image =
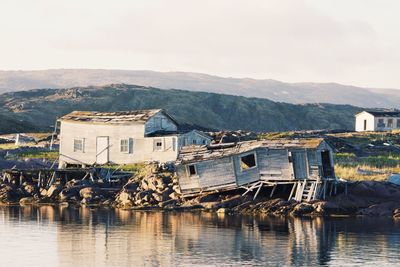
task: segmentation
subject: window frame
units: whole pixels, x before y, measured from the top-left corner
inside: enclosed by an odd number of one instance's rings
[[[121,139],[120,140],[119,146],[120,152],[121,153],[129,154],[130,153],[130,149],[131,139],[129,138],[123,138]],[[125,145],[124,145],[121,143],[126,141],[127,142],[126,145],[126,151],[121,149],[123,148],[123,145],[125,149]]]
[[[249,153],[239,156],[239,163],[241,171],[242,172],[248,171],[254,169],[258,167],[257,160],[257,156],[255,152],[251,152],[253,153]],[[242,162],[242,158],[245,157],[250,156],[251,154],[254,158],[254,161],[255,165],[251,167],[244,169],[243,170]]]
[[[84,153],[84,146],[85,142],[84,138],[74,138],[73,141],[73,151],[77,153]],[[80,144],[80,149],[78,149],[76,144],[78,141],[82,144]]]
[[[153,140],[153,151],[162,151],[164,150],[163,145],[164,147],[164,143],[162,138],[157,138]],[[161,146],[158,146],[157,143],[161,143]]]
[[[198,176],[198,173],[196,164],[190,164],[186,166],[186,169],[188,177],[191,177]],[[194,173],[194,174],[191,173],[190,168],[193,167]]]
[[[393,128],[393,118],[389,118],[387,121],[387,128]]]

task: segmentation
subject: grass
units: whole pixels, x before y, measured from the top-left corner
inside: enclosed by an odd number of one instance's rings
[[[134,164],[130,164],[118,165],[114,164],[108,165],[102,165],[102,167],[107,168],[117,169],[123,171],[135,173],[140,172],[145,166],[145,164],[143,163],[136,163]]]
[[[356,157],[356,155],[352,153],[337,153],[335,156],[335,172],[338,177],[349,180],[386,180],[391,173],[400,173],[400,156],[390,154],[386,155],[382,155],[363,157]]]
[[[59,152],[57,151],[37,151],[33,150],[31,151],[26,151],[19,153],[16,154],[17,158],[30,158],[37,159],[37,158],[50,160],[52,161],[57,160],[59,156]]]

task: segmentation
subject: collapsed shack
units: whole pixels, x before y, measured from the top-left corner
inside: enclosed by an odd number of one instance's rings
[[[318,199],[324,199],[327,194],[335,193],[337,182],[334,170],[333,149],[324,139],[318,138],[311,139],[277,140],[252,141],[211,146],[194,146],[182,148],[180,155],[176,163],[176,170],[182,195],[188,197],[208,192],[239,189],[245,189],[244,195],[256,189],[255,199],[262,187],[272,187],[270,198],[272,197],[278,185],[291,185],[291,190],[288,199],[293,199],[300,202]]]

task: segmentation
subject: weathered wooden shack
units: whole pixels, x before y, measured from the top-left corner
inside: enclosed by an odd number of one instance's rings
[[[252,141],[222,146],[195,146],[183,148],[177,161],[177,173],[182,193],[188,195],[208,191],[233,189],[242,187],[251,190],[255,188],[260,189],[263,185],[274,186],[281,184],[293,184],[293,191],[291,195],[296,193],[295,198],[303,198],[303,191],[307,191],[307,198],[314,198],[317,193],[317,185],[323,184],[327,180],[334,180],[333,149],[325,140],[318,138],[313,139],[279,140]]]

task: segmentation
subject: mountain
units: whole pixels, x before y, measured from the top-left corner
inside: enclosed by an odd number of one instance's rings
[[[262,80],[243,78],[225,78],[203,74],[183,72],[165,72],[118,70],[76,69],[57,69],[55,70],[29,71],[0,71],[0,92],[4,92],[42,88],[67,88],[79,86],[98,86],[106,84],[118,83],[133,84],[154,87],[162,89],[183,89],[193,91],[200,91],[269,99],[275,101],[299,104],[306,103],[321,103],[346,104],[364,107],[400,108],[400,90],[390,89],[379,89],[363,88],[333,83],[286,83],[270,79]]]
[[[5,93],[0,96],[0,133],[42,131],[51,131],[57,118],[74,110],[118,111],[123,110],[159,108],[163,108],[172,115],[181,123],[192,124],[208,128],[232,130],[240,129],[261,132],[312,129],[354,129],[354,114],[359,112],[362,108],[346,105],[318,104],[302,104],[298,105],[271,101],[267,99],[253,98],[212,93],[186,91],[173,89],[169,90],[122,84],[113,84],[115,85],[103,86],[78,87],[67,89],[42,89]]]

